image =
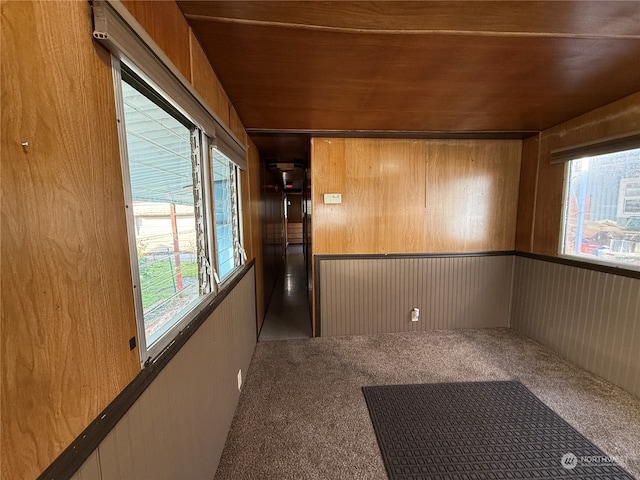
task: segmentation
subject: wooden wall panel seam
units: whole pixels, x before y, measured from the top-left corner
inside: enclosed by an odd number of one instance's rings
[[[533,211],[531,228],[529,249],[532,253],[534,250],[535,226],[536,227],[535,221],[536,217],[537,209],[538,189],[539,185],[539,177],[540,173],[539,170],[541,150],[541,141],[542,135],[539,131],[537,135],[538,140],[537,145],[537,158],[535,172],[534,199],[533,197]]]

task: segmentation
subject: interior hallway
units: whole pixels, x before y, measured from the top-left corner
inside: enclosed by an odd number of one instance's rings
[[[373,385],[496,380],[519,380],[548,406],[636,477],[640,474],[640,399],[565,360],[550,350],[510,329],[455,330],[343,337],[326,337],[278,342],[265,342],[257,345],[215,479],[233,479],[344,479],[383,480],[387,477],[362,392],[361,386]]]
[[[307,281],[302,244],[291,244],[287,246],[283,273],[276,283],[272,297],[268,307],[263,326],[260,333],[259,342],[275,340],[285,340],[307,338],[311,338],[311,321],[306,286]]]

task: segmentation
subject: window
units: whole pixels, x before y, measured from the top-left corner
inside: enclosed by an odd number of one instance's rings
[[[215,219],[216,257],[217,272],[222,281],[226,278],[240,262],[239,234],[237,194],[238,186],[237,177],[237,168],[223,153],[212,147],[211,152],[214,188],[213,190]]]
[[[201,294],[208,293],[208,284],[200,282],[198,259],[201,255],[202,244],[197,234],[197,225],[203,223],[202,212],[196,212],[196,200],[202,196],[200,185],[194,182],[193,140],[199,133],[195,126],[176,112],[169,112],[146,95],[148,88],[125,67],[122,71],[122,89],[132,210],[135,224],[135,242],[146,347],[152,347],[198,299]]]
[[[238,166],[216,148],[201,148],[201,144],[214,143],[199,126],[189,119],[130,68],[120,64],[121,114],[124,120],[124,136],[123,167],[132,250],[132,263],[142,360],[156,356],[170,341],[173,336],[168,334],[193,318],[215,293],[214,284],[218,287],[242,264],[239,225],[239,202],[237,192]],[[210,186],[203,182],[203,178],[210,179]]]
[[[583,260],[615,265],[623,268],[640,269],[640,147],[616,152],[578,158],[567,162],[561,255],[576,256]]]
[[[138,341],[141,361],[146,364],[170,344],[177,334],[205,308],[246,259],[241,243],[240,198],[238,191],[238,170],[247,168],[246,145],[224,126],[193,86],[120,2],[92,2],[93,37],[111,52],[124,186],[131,266],[138,331]]]

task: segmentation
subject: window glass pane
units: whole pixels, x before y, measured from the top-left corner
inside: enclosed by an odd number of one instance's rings
[[[152,345],[186,313],[191,303],[199,297],[198,258],[191,136],[191,131],[180,122],[123,80],[122,84],[131,189],[132,193],[136,243],[147,347]]]
[[[215,232],[217,251],[217,271],[221,280],[231,273],[237,264],[236,260],[237,222],[235,203],[235,168],[228,158],[216,149],[212,149],[212,161],[214,188]]]
[[[640,149],[626,151],[569,161],[567,191],[565,201],[565,216],[562,253],[635,268],[640,268]]]

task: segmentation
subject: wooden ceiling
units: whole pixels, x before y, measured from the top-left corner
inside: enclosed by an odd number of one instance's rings
[[[640,1],[420,1],[356,2],[340,1],[308,2],[286,1],[177,1],[246,127],[259,141],[271,132],[363,131],[396,132],[536,132],[640,90]]]

